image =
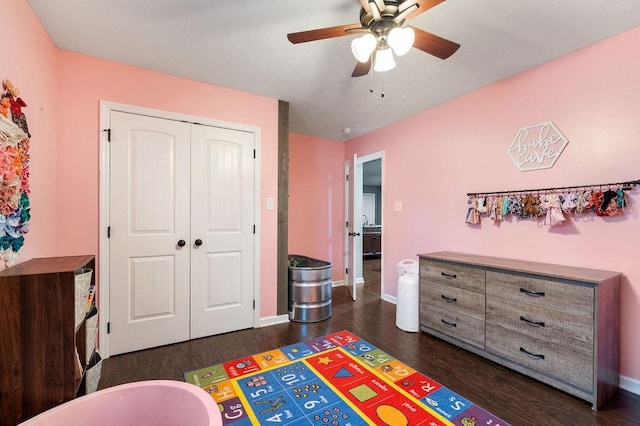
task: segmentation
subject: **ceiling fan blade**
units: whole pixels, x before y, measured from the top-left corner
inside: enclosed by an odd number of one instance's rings
[[[401,12],[407,9],[417,3],[417,8],[413,7],[411,12],[404,19],[411,19],[428,10],[436,6],[445,1],[446,0],[408,0],[403,3]]]
[[[357,62],[356,66],[353,71],[351,76],[354,77],[359,77],[367,75],[369,73],[371,66],[371,57],[367,62],[363,63],[361,62]]]
[[[418,28],[411,26],[415,33],[415,38],[413,46],[414,47],[427,53],[435,56],[441,59],[445,59],[449,57],[458,50],[460,44],[448,40]]]
[[[305,31],[286,34],[288,39],[291,43],[295,44],[312,41],[344,36],[350,34],[350,31],[363,28],[360,24],[348,24],[350,25],[345,25]]]

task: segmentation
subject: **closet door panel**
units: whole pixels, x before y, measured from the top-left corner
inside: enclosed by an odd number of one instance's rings
[[[242,232],[243,218],[242,214],[243,206],[243,177],[241,173],[243,164],[242,152],[243,146],[239,143],[223,140],[211,141],[207,144],[206,152],[208,159],[209,177],[204,183],[208,185],[206,195],[208,219],[207,232],[228,233]]]
[[[109,318],[111,329],[109,342],[111,355],[172,343],[189,339],[189,249],[178,245],[179,240],[189,240],[190,170],[190,124],[120,112],[112,112],[112,122],[110,186],[110,307]]]
[[[132,285],[131,290],[131,302],[129,317],[132,321],[145,320],[176,314],[175,297],[173,290],[173,279],[175,275],[173,256],[155,256],[150,258],[143,258],[131,259],[130,269],[131,273],[130,281]]]
[[[207,309],[212,309],[236,306],[241,305],[242,301],[242,296],[241,287],[236,285],[228,285],[232,283],[242,282],[242,252],[228,252],[226,253],[213,253],[208,255],[206,283],[207,298],[208,304]]]
[[[232,331],[253,326],[254,222],[254,134],[237,130],[203,126],[193,126],[191,151],[191,192],[192,196],[191,217],[191,255],[192,259],[191,282],[191,337],[194,338]]]

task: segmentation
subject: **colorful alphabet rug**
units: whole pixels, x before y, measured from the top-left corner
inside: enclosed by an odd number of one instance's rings
[[[504,426],[509,424],[485,410],[348,331],[343,331],[255,355],[245,357],[206,368],[185,373],[185,380],[206,390],[218,404],[225,425],[354,425],[457,425],[468,426],[481,425]]]

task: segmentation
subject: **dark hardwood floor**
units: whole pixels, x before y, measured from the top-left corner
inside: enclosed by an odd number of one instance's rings
[[[354,302],[345,286],[333,289],[333,314],[330,319],[316,323],[288,323],[262,328],[244,330],[112,357],[103,362],[100,388],[138,380],[161,379],[183,380],[183,372],[201,368],[244,356],[269,350],[345,329],[368,341],[459,394],[514,425],[640,425],[640,396],[621,390],[599,411],[593,411],[590,404],[586,402],[423,333],[407,333],[395,327],[395,305],[380,299],[379,260],[366,260],[364,271],[365,283],[359,287],[358,300]]]

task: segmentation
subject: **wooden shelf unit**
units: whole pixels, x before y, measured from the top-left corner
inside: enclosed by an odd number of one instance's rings
[[[88,268],[94,270],[91,283],[95,283],[95,260],[93,255],[63,257],[35,258],[0,272],[0,408],[0,425],[14,425],[54,406],[72,399],[85,393],[85,374],[87,361],[86,328],[84,320],[76,327],[75,308],[75,275],[78,270]]]

